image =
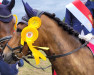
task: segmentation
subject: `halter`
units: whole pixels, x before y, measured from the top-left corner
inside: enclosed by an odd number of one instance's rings
[[[0,43],[2,43],[6,41],[8,41],[13,37],[11,36],[6,36],[2,38],[0,38]],[[0,49],[4,49],[6,45],[6,43],[4,47],[3,48],[0,44]]]
[[[16,49],[20,49],[20,51],[16,51],[17,53],[21,53],[23,56],[22,50],[23,46],[21,45],[17,47],[13,48],[11,48],[8,44],[7,42],[6,46],[12,51],[12,56],[17,58],[19,60],[23,58],[20,58],[16,55],[15,55],[13,51],[18,50]]]

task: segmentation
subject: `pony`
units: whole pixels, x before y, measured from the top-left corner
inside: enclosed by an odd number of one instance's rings
[[[9,39],[11,38],[9,36],[13,34],[14,31],[15,19],[14,19],[12,14],[11,11],[13,8],[15,4],[15,0],[11,0],[11,2],[6,5],[2,4],[0,4],[0,52],[1,52],[5,44],[4,41],[8,40]]]
[[[51,62],[52,66],[55,70],[57,74],[58,75],[94,75],[94,62],[92,54],[88,47],[85,45],[83,48],[81,47],[85,42],[85,41],[78,38],[78,35],[80,35],[65,23],[64,23],[58,18],[54,16],[56,15],[48,13],[44,12],[45,13],[41,14],[40,18],[42,23],[40,28],[38,29],[39,33],[39,37],[38,38],[34,43],[35,46],[45,47],[49,47],[50,50],[46,51],[44,51],[48,57],[50,56],[54,56],[64,54],[74,50],[78,48],[80,49],[74,53],[70,54],[71,55],[67,55],[64,57],[55,58],[53,59],[54,58],[49,58],[50,62]],[[17,62],[17,61],[30,53],[28,47],[26,43],[25,44],[24,46],[20,46],[21,37],[21,33],[22,29],[26,27],[28,25],[22,22],[21,22],[19,23],[18,24],[17,30],[13,36],[9,41],[6,46],[3,52],[3,56],[5,61],[9,63],[13,63]],[[27,12],[27,16],[28,15],[30,16],[29,12]],[[31,10],[33,10],[32,8]],[[80,46],[81,48],[79,48]]]

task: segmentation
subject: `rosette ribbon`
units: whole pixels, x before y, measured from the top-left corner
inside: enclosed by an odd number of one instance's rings
[[[33,42],[37,40],[39,33],[38,35],[38,30],[37,30],[41,25],[41,21],[39,17],[34,17],[30,18],[28,22],[28,26],[23,29],[21,33],[21,45],[25,45],[24,44],[25,41],[32,52],[33,55],[35,59],[37,66],[40,62],[39,58],[44,59],[42,60],[46,60],[46,58],[40,51],[35,48],[38,46],[34,46],[31,44],[35,43]],[[40,47],[38,48],[48,50],[49,48],[44,47]]]
[[[13,16],[15,17],[15,21],[14,30],[18,29],[17,28],[17,25],[18,19],[17,15],[14,14]]]

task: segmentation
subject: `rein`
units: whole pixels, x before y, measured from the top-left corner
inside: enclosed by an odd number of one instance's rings
[[[37,67],[33,65],[25,58],[23,58],[24,60],[25,61],[31,66],[37,69],[42,69],[43,71],[48,68],[52,66],[53,65],[50,65],[44,68],[42,67]]]
[[[46,57],[50,59],[54,59],[66,56],[76,52],[87,45],[88,43],[89,42],[85,42],[84,44],[77,48],[72,51],[71,51],[67,53],[58,55],[46,56]],[[29,56],[28,58],[35,58],[33,56]]]
[[[52,59],[53,59],[66,56],[76,52],[87,45],[88,43],[89,42],[85,42],[85,43],[81,45],[81,46],[77,48],[72,51],[65,54],[55,55],[50,56],[46,56],[47,58]],[[75,32],[74,32],[72,28],[70,28],[65,24],[66,25],[62,25],[64,30],[67,31],[71,31],[70,34],[74,34],[77,38],[78,34]],[[8,44],[8,42],[6,45],[12,52],[17,49],[19,49],[21,50],[17,52],[24,54],[22,52],[22,45],[18,46],[19,47],[11,48]],[[58,21],[58,24],[61,24],[59,25],[64,24],[62,22],[57,19],[56,20],[54,19],[57,23]],[[21,57],[29,64],[32,66],[32,64],[24,58],[26,56]],[[14,56],[18,59],[22,59],[20,58],[16,55],[14,53]],[[44,68],[38,68],[34,66],[33,67],[35,68],[44,70],[42,69]],[[34,58],[32,55],[27,58]],[[51,16],[49,17],[53,19],[53,16]],[[45,14],[45,15],[49,16],[46,14]],[[19,30],[19,32],[20,32],[20,31]],[[28,53],[28,55],[29,55],[29,54]]]
[[[48,68],[52,66],[53,65],[50,65],[44,68],[40,67],[37,67],[31,64],[24,56],[21,58],[20,58],[12,52],[14,51],[14,50],[19,49],[21,50],[17,52],[23,54],[22,51],[23,46],[21,45],[17,47],[13,48],[11,48],[8,44],[7,42],[6,46],[11,50],[14,58],[20,60],[20,59],[24,59],[24,61],[25,61],[31,66],[37,69],[42,69],[43,71]],[[29,52],[29,54],[30,54],[30,53]],[[33,58],[34,58],[34,57],[33,56]]]
[[[47,58],[52,59],[53,59],[66,56],[76,52],[87,45],[89,43],[87,42],[86,42],[79,47],[75,49],[74,50],[67,53],[58,55],[46,56]],[[23,52],[22,51],[23,46],[21,45],[17,47],[13,48],[11,48],[8,44],[8,42],[6,45],[12,52],[17,49],[20,49],[19,53]],[[31,56],[30,56],[27,58],[35,58]]]
[[[84,47],[89,43],[87,42],[84,43],[84,44],[70,52],[63,54],[58,55],[46,56],[47,58],[52,59],[56,59],[57,58],[66,56],[78,51],[79,50]],[[28,64],[37,69],[42,69],[43,71],[48,68],[52,66],[53,65],[50,65],[44,68],[40,67],[40,68],[33,66],[27,59],[23,58]],[[33,58],[34,60],[34,57],[32,56],[28,56],[28,58]]]
[[[67,53],[58,55],[46,56],[46,57],[50,59],[54,59],[66,56],[76,52],[87,45],[89,43],[87,42],[86,42],[79,47],[75,49],[74,50]],[[37,69],[42,69],[43,71],[48,68],[52,66],[53,65],[50,65],[44,68],[40,67],[37,67],[33,65],[25,58],[24,57],[23,55],[23,59],[31,66]],[[17,49],[20,49],[19,53],[20,53],[24,54],[22,52],[22,47],[24,46],[21,45],[17,47],[13,48],[11,48],[8,44],[8,42],[6,45],[12,52]],[[20,58],[16,55],[14,53],[14,56],[18,59],[22,59]],[[33,59],[35,58],[31,55],[32,56],[28,56],[28,58],[33,58]]]

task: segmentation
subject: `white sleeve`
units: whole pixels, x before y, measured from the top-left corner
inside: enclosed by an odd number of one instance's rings
[[[18,63],[16,66],[16,69],[19,69]]]
[[[79,38],[83,39],[87,41],[89,41],[93,39],[94,39],[94,35],[91,34],[93,33],[90,33],[84,36],[80,35],[79,34]]]

